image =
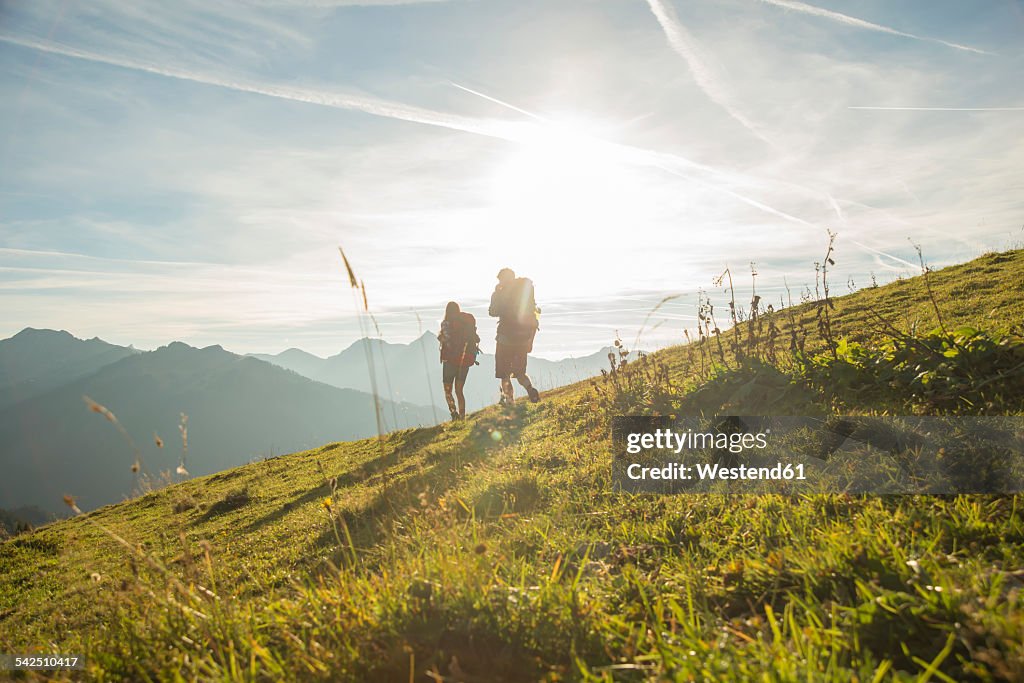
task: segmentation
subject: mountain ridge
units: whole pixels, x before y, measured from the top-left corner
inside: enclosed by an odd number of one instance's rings
[[[33,504],[58,512],[61,492],[78,486],[84,491],[83,507],[92,508],[131,493],[129,467],[135,455],[115,428],[87,409],[81,398],[86,395],[112,411],[140,451],[153,476],[177,469],[177,449],[169,445],[177,439],[180,414],[189,416],[189,472],[208,474],[261,457],[330,441],[376,434],[374,398],[365,392],[328,386],[261,360],[228,352],[217,344],[200,349],[176,341],[152,351],[130,354],[94,372],[0,411],[0,467],[6,475],[0,485],[0,508]],[[380,400],[386,430],[433,422],[433,412],[421,406]],[[114,483],[104,472],[124,472]],[[155,435],[168,444],[165,449],[156,448]],[[79,456],[68,460],[67,453]]]

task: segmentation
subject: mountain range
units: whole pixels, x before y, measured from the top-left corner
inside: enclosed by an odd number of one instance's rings
[[[326,385],[257,359],[231,353],[218,346],[199,349],[177,342],[147,353],[113,346],[99,351],[95,341],[76,340],[65,332],[28,330],[0,343],[0,361],[6,372],[5,405],[0,412],[0,509],[33,504],[50,511],[63,511],[62,495],[75,494],[83,510],[114,502],[132,493],[134,449],[116,427],[85,405],[84,395],[109,409],[141,452],[143,469],[153,474],[175,471],[181,457],[180,415],[187,414],[188,442],[186,469],[193,475],[208,474],[269,456],[372,435],[377,431],[374,400],[370,394]],[[434,423],[433,411],[424,406],[380,401],[384,430]],[[56,368],[67,366],[60,357],[49,356],[55,349],[74,358],[74,378],[56,387]],[[7,395],[11,387],[30,387],[27,398]],[[88,372],[88,364],[117,359]],[[165,443],[163,448],[156,447],[157,436]]]
[[[41,330],[26,328],[14,336],[0,343],[0,410],[43,393],[74,380],[90,375],[103,367],[137,352],[133,348],[113,345],[96,338],[88,340],[77,339],[66,331]]]
[[[48,512],[64,513],[63,494],[74,494],[81,509],[92,509],[130,496],[138,483],[130,469],[138,451],[144,474],[174,473],[183,455],[178,423],[187,415],[188,447],[184,465],[191,475],[208,474],[266,457],[376,434],[379,420],[383,431],[435,423],[448,417],[441,387],[437,337],[429,331],[408,345],[363,338],[326,360],[295,348],[276,355],[237,355],[217,346],[198,349],[177,341],[148,353],[94,339],[80,340],[68,332],[27,328],[0,344],[0,509],[34,505]],[[582,358],[553,361],[531,357],[529,369],[535,384],[544,390],[596,375],[608,364],[608,348]],[[497,382],[493,377],[493,355],[482,354],[465,387],[469,411],[496,402]],[[85,395],[112,412],[125,434],[84,402]]]
[[[409,344],[396,344],[377,339],[360,339],[341,352],[325,359],[295,348],[276,354],[255,354],[254,357],[293,371],[308,378],[337,387],[368,391],[375,389],[379,395],[389,399],[434,407],[440,416],[446,416],[448,412],[443,396],[437,336],[428,331]],[[615,349],[608,347],[589,355],[555,361],[531,356],[528,363],[528,372],[534,384],[542,391],[572,383],[600,374],[601,369],[609,368],[608,353]],[[477,357],[479,365],[471,370],[465,388],[468,410],[476,410],[498,401],[498,382],[494,377],[494,355],[483,353]]]

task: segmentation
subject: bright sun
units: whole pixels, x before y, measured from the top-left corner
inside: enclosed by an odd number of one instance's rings
[[[562,285],[568,285],[566,261],[576,255],[593,260],[595,253],[614,252],[616,240],[626,238],[642,211],[646,193],[635,171],[617,159],[610,145],[580,133],[576,126],[545,124],[534,139],[514,150],[498,167],[492,178],[492,203],[500,229],[493,233],[511,262],[525,262]],[[503,239],[512,234],[516,239]]]

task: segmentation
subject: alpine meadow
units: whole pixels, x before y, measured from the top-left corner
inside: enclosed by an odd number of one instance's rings
[[[1024,674],[1024,0],[0,0],[0,681],[135,683],[1019,683]]]
[[[632,495],[611,489],[609,419],[617,414],[896,414],[1021,415],[1024,410],[1024,250],[986,254],[968,263],[848,294],[770,311],[755,304],[732,329],[688,332],[693,340],[622,363],[614,356],[602,377],[547,392],[540,403],[486,408],[458,421],[285,455],[174,485],[19,535],[0,546],[0,651],[72,651],[85,657],[87,670],[45,675],[46,680],[321,680],[458,681],[615,680],[1014,681],[1024,676],[1024,502],[1019,495],[871,496],[847,495]]]

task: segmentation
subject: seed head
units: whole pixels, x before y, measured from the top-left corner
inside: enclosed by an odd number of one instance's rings
[[[106,419],[111,422],[116,422],[116,418],[112,412],[104,406],[87,396],[83,396],[83,399],[91,411],[102,415]]]
[[[81,514],[81,511],[76,504],[75,499],[73,496],[65,494],[63,497],[64,502],[76,515]]]

